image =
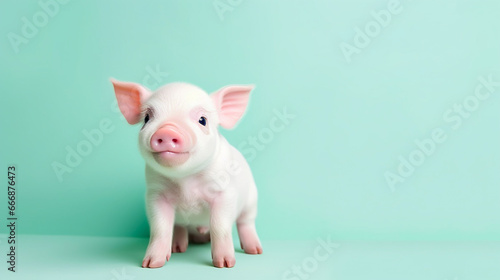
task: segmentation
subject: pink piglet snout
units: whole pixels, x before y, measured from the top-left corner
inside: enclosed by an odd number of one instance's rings
[[[151,149],[155,152],[169,152],[180,153],[188,151],[191,149],[193,144],[190,135],[181,129],[176,126],[172,124],[166,124],[161,127],[155,132],[151,138],[150,143]]]

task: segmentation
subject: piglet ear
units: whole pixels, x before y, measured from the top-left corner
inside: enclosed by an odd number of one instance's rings
[[[118,103],[119,108],[129,124],[135,124],[140,121],[141,105],[148,99],[151,94],[149,90],[138,84],[130,82],[124,82],[116,80],[111,77],[111,81],[114,87],[115,93]]]
[[[233,128],[243,115],[245,111],[249,101],[250,92],[255,87],[252,85],[231,85],[222,88],[215,92],[210,95],[214,102],[219,116],[219,121],[221,126],[227,129]]]

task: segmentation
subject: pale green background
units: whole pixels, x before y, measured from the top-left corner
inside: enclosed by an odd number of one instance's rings
[[[176,81],[191,82],[211,92],[227,84],[252,83],[256,85],[247,114],[235,130],[222,132],[235,147],[268,127],[275,111],[285,109],[296,117],[264,147],[250,163],[259,189],[259,214],[257,225],[262,240],[311,240],[329,235],[338,240],[500,240],[500,132],[500,87],[455,131],[441,116],[456,103],[473,94],[479,77],[492,75],[493,80],[500,81],[500,1],[401,1],[402,9],[369,45],[347,62],[340,48],[342,41],[352,44],[356,26],[362,28],[373,19],[369,12],[386,9],[388,1],[247,1],[236,6],[219,18],[212,1],[70,1],[32,38],[15,53],[7,37],[8,32],[21,33],[22,17],[30,18],[41,9],[35,1],[3,1],[0,5],[0,43],[1,141],[0,156],[2,169],[13,162],[18,168],[18,213],[20,234],[146,237],[148,232],[143,199],[145,188],[142,159],[137,149],[137,127],[130,127],[116,110],[110,77],[142,83],[151,67],[170,74],[160,79],[160,84]],[[414,174],[392,192],[383,176],[386,171],[396,172],[400,154],[406,157],[416,147],[413,141],[429,137],[436,126],[442,128],[448,137]],[[55,161],[64,162],[68,145],[73,148],[86,137],[81,132],[97,128],[102,119],[110,119],[115,129],[70,173],[64,174],[61,183],[50,165]],[[0,200],[0,214],[6,212],[5,198]]]
[[[138,127],[130,127],[113,108],[114,96],[109,77],[142,83],[149,66],[170,74],[160,82],[188,81],[210,91],[230,83],[253,83],[257,85],[247,114],[235,130],[222,132],[235,146],[269,126],[274,110],[285,108],[296,116],[250,163],[260,191],[258,227],[263,239],[313,238],[327,232],[346,239],[387,239],[400,238],[423,239],[498,239],[500,232],[499,144],[500,93],[494,94],[455,132],[442,120],[442,114],[474,91],[478,76],[491,74],[500,81],[500,24],[497,1],[469,2],[400,2],[404,9],[362,52],[347,63],[339,47],[340,42],[353,43],[354,26],[363,26],[371,19],[370,11],[385,8],[387,1],[292,2],[270,3],[246,1],[225,14],[221,22],[210,1],[149,1],[147,5],[132,1],[73,1],[63,6],[58,14],[15,54],[6,36],[1,41],[2,76],[0,85],[3,105],[0,118],[2,133],[2,164],[16,163],[19,170],[19,211],[23,233],[120,236],[147,236],[143,206],[144,183],[143,162],[136,147]],[[450,138],[407,180],[391,193],[383,174],[397,169],[399,155],[408,155],[415,147],[413,140],[429,137],[434,127],[443,127]],[[74,148],[84,137],[81,130],[97,128],[103,118],[110,118],[115,128],[72,172],[63,175],[63,182],[59,182],[51,166],[52,161],[64,162],[67,144]],[[1,34],[21,32],[21,17],[40,11],[39,5],[3,3]]]

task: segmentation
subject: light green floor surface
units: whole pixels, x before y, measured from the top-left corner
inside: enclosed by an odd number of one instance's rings
[[[500,280],[500,243],[496,242],[358,242],[338,241],[336,246],[325,247],[324,243],[318,240],[304,241],[263,241],[264,255],[246,255],[237,246],[236,255],[236,267],[229,269],[218,269],[211,266],[210,245],[190,245],[187,252],[173,255],[169,262],[163,267],[158,269],[145,269],[140,267],[143,255],[147,245],[147,239],[61,236],[42,236],[20,235],[18,241],[16,273],[9,272],[5,261],[1,266],[0,279],[96,279],[116,280],[167,279],[287,279],[303,280],[307,279],[372,280]],[[2,259],[6,259],[7,240],[3,234],[0,244]],[[327,237],[321,239],[327,243]]]

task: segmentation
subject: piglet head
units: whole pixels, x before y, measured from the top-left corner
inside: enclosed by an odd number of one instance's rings
[[[112,79],[119,108],[129,124],[141,123],[142,127],[139,133],[139,149],[147,164],[157,171],[169,177],[176,178],[187,176],[201,171],[208,166],[220,150],[220,137],[217,129],[219,125],[227,129],[233,128],[242,117],[246,109],[253,86],[234,85],[224,87],[209,95],[201,89],[193,85],[185,83],[170,83],[153,92],[139,84],[119,81]]]

